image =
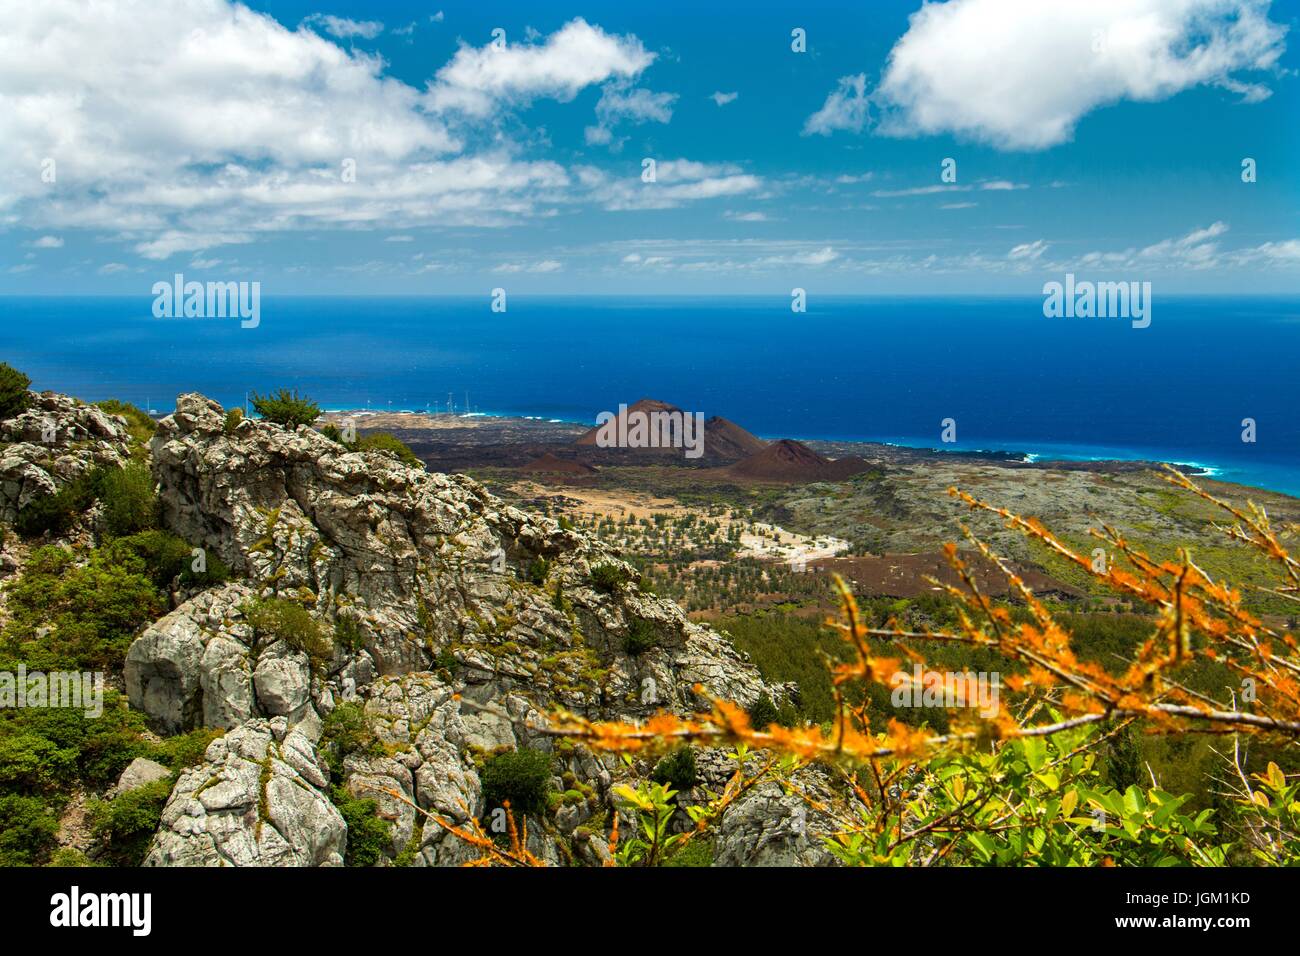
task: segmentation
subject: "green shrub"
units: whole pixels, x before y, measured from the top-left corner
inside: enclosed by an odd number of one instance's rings
[[[377,816],[377,802],[372,799],[357,799],[342,787],[333,787],[332,800],[347,824],[347,846],[344,864],[350,867],[363,867],[375,865],[392,846],[391,823]]]
[[[350,614],[338,614],[334,622],[334,638],[336,644],[351,651],[358,651],[365,648],[365,632],[361,624],[356,617]]]
[[[163,597],[139,565],[116,565],[103,550],[91,552],[88,561],[78,566],[72,552],[63,547],[47,546],[33,550],[18,579],[10,585],[8,609],[11,617],[0,632],[0,656],[27,663],[28,669],[120,670],[129,644],[140,627],[157,619],[166,611]]]
[[[688,746],[682,746],[660,760],[652,772],[651,779],[655,782],[663,784],[679,792],[691,790],[697,784],[697,770],[694,750]]]
[[[55,495],[42,496],[32,500],[19,511],[14,526],[21,536],[27,538],[34,538],[46,533],[56,537],[66,534],[72,528],[77,512],[69,503],[65,488]]]
[[[333,645],[322,623],[301,604],[288,599],[272,597],[255,599],[244,606],[244,613],[248,621],[261,638],[273,640],[283,640],[293,648],[303,651],[316,663],[327,662],[333,655]]]
[[[103,713],[98,717],[88,717],[80,710],[69,708],[26,708],[0,710],[0,749],[4,754],[1,786],[33,792],[38,789],[51,793],[67,793],[79,780],[93,789],[111,785],[133,758],[149,753],[143,714],[125,708],[121,694],[105,688]]]
[[[38,798],[11,794],[0,795],[0,866],[27,866],[37,864],[55,845],[58,831],[58,819],[52,808],[44,801]]]
[[[628,631],[623,640],[624,651],[632,655],[639,655],[659,645],[659,636],[653,624],[643,618],[634,618],[629,625]]]
[[[119,469],[113,469],[104,473],[99,489],[103,512],[104,529],[107,536],[113,538],[133,534],[153,528],[157,523],[158,504],[153,479],[148,467],[141,463],[131,462]]]
[[[56,536],[64,535],[72,528],[78,515],[86,511],[98,497],[106,470],[97,466],[66,484],[53,495],[42,496],[31,501],[19,511],[14,527],[23,537],[30,538],[46,533]]]
[[[750,724],[755,730],[762,730],[778,722],[779,716],[778,710],[767,693],[763,693],[747,708]]]
[[[152,746],[150,756],[165,765],[175,773],[203,762],[206,750],[211,743],[226,732],[222,728],[197,728],[191,731],[164,739]]]
[[[624,566],[610,563],[596,565],[591,570],[591,576],[594,588],[604,593],[612,593],[625,584],[631,579],[631,574]]]
[[[172,790],[173,780],[168,777],[119,794],[110,801],[95,801],[90,806],[89,816],[93,834],[103,844],[105,856],[114,864],[120,866],[138,866],[143,862],[150,840],[158,828],[162,812]]]
[[[150,530],[114,539],[103,549],[111,562],[145,573],[160,588],[167,588],[178,577],[185,586],[212,586],[230,580],[233,572],[215,553],[206,552],[204,556],[205,571],[201,572],[194,571],[194,549],[181,538],[161,530]]]
[[[375,755],[381,753],[382,749],[371,727],[362,704],[355,702],[339,703],[324,719],[319,751],[334,775],[341,776],[345,758],[352,753]]]
[[[301,425],[311,424],[320,416],[321,410],[317,404],[286,389],[280,389],[277,393],[265,395],[252,394],[250,398],[255,411],[264,419],[293,430]]]
[[[244,417],[243,408],[236,406],[227,410],[224,418],[223,429],[223,433],[228,436],[233,435],[239,424],[243,421]]]
[[[58,868],[85,868],[102,866],[88,859],[85,854],[78,850],[68,847],[61,847],[52,854],[46,866]]]
[[[31,383],[30,378],[6,363],[0,362],[0,420],[14,417],[30,407],[31,398],[28,389]]]
[[[454,653],[449,647],[444,647],[437,654],[433,662],[433,667],[435,671],[440,671],[444,670],[453,672],[459,666],[459,662]]]
[[[374,432],[362,436],[351,446],[353,450],[360,452],[380,452],[395,457],[406,464],[417,467],[423,467],[423,463],[415,453],[402,441],[395,436],[385,432]]]
[[[543,556],[537,556],[530,561],[527,570],[528,580],[532,583],[539,586],[543,585],[548,577],[550,568],[549,563]]]
[[[29,731],[0,736],[0,788],[29,795],[55,793],[66,788],[76,776],[77,750],[70,748],[63,748],[46,737]]]
[[[714,859],[714,846],[710,840],[701,836],[696,837],[670,853],[663,863],[664,867],[711,867]]]
[[[487,759],[480,774],[483,796],[489,808],[503,806],[507,801],[514,813],[523,815],[543,813],[549,803],[552,756],[545,752],[526,748],[493,755]]]
[[[346,447],[347,444],[340,429],[332,422],[328,422],[321,426],[319,430],[321,434],[335,442]]]

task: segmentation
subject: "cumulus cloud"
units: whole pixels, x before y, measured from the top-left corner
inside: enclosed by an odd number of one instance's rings
[[[0,185],[0,220],[38,230],[91,229],[125,243],[143,258],[160,260],[226,245],[251,243],[268,233],[311,228],[381,229],[396,234],[418,227],[502,227],[529,217],[553,215],[565,203],[618,203],[609,175],[576,175],[553,160],[524,158],[522,147],[493,129],[497,108],[511,108],[543,94],[565,100],[588,84],[607,84],[605,114],[626,121],[666,118],[672,98],[633,87],[635,76],[655,59],[635,37],[615,36],[578,19],[532,44],[496,51],[461,48],[423,91],[386,75],[382,59],[341,46],[306,26],[292,31],[266,15],[227,0],[157,0],[144,10],[133,2],[0,2]],[[729,173],[675,178],[656,200],[667,206],[753,188],[757,179]],[[432,112],[442,93],[457,101],[490,103],[492,116]],[[56,185],[41,181],[46,160],[54,162]]]
[[[739,96],[739,92],[727,92],[715,91],[709,98],[713,100],[718,107],[722,107],[736,100]]]
[[[822,107],[806,119],[801,135],[819,135],[828,136],[838,130],[860,132],[865,126],[869,118],[869,100],[866,94],[866,74],[858,74],[840,78],[837,89],[828,95]]]
[[[454,111],[481,117],[491,114],[498,104],[525,104],[541,97],[567,102],[583,89],[612,79],[633,80],[657,58],[634,35],[617,36],[576,17],[542,42],[498,45],[491,42],[482,47],[462,45],[449,63],[440,69],[428,89],[427,103],[435,111]]]
[[[631,88],[626,82],[614,81],[604,86],[596,108],[597,125],[585,129],[585,137],[588,144],[598,145],[611,143],[613,139],[613,128],[625,121],[637,124],[648,122],[669,123],[672,116],[672,106],[678,98],[676,94],[656,92],[641,88]]]
[[[28,244],[33,248],[42,249],[53,249],[62,248],[64,244],[64,240],[60,237],[50,235],[46,235],[39,238]]]
[[[1255,102],[1269,94],[1266,86],[1241,80],[1239,74],[1274,70],[1284,47],[1285,27],[1268,20],[1270,0],[1010,0],[950,0],[946,3],[927,3],[911,17],[906,34],[895,44],[873,99],[881,109],[880,131],[892,135],[958,134],[1005,149],[1036,150],[1069,141],[1079,120],[1093,109],[1123,100],[1155,102],[1200,85],[1217,85]],[[818,132],[855,126],[827,122],[846,93],[843,80],[821,111],[808,119]]]

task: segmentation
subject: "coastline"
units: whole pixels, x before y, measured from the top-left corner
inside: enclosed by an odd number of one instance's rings
[[[1288,482],[1285,471],[1277,465],[1277,477],[1267,482],[1243,480],[1251,473],[1236,465],[1154,453],[1149,450],[1080,445],[1072,446],[1046,442],[1024,443],[1025,449],[1012,442],[980,442],[978,447],[958,444],[946,449],[913,437],[891,436],[887,439],[859,437],[832,438],[811,436],[757,434],[766,442],[788,437],[832,458],[853,455],[872,458],[901,456],[913,460],[932,458],[945,460],[966,459],[998,463],[1009,467],[1117,470],[1156,468],[1167,463],[1194,478],[1206,479],[1300,499],[1300,475]],[[335,407],[322,409],[327,421],[354,417],[359,427],[417,432],[498,427],[553,433],[571,428],[576,436],[594,423],[567,418],[494,411],[459,412]],[[1266,465],[1257,469],[1266,474],[1272,469]]]

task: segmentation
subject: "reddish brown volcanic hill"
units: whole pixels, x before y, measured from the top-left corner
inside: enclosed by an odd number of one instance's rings
[[[705,424],[705,441],[706,453],[721,458],[742,459],[759,453],[768,447],[768,443],[758,438],[742,427],[722,417],[716,416],[707,420]]]
[[[714,461],[737,461],[760,452],[767,447],[766,443],[732,421],[716,416],[704,422],[704,457]],[[627,413],[640,412],[650,415],[657,412],[686,414],[679,408],[668,403],[652,399],[642,399],[628,406]],[[598,428],[593,427],[575,440],[575,445],[597,449]],[[655,453],[666,452],[681,455],[680,449],[668,448],[643,448],[636,451]]]
[[[591,475],[596,473],[597,469],[590,465],[580,462],[562,459],[548,452],[538,458],[521,466],[519,470],[528,472],[579,475]]]
[[[761,451],[727,468],[726,472],[734,477],[757,480],[804,482],[841,480],[870,468],[869,464],[860,458],[826,459],[798,441],[783,439],[768,445]]]

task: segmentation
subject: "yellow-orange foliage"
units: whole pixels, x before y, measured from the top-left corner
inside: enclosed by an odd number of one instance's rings
[[[1051,735],[1073,727],[1110,720],[1141,721],[1162,732],[1239,732],[1300,738],[1300,658],[1294,637],[1270,627],[1243,607],[1241,591],[1213,579],[1182,549],[1176,561],[1156,561],[1109,526],[1091,532],[1122,558],[1101,568],[1053,535],[1037,519],[1022,517],[953,488],[948,493],[974,510],[996,514],[1012,527],[1090,574],[1112,590],[1154,610],[1157,626],[1124,673],[1115,675],[1075,654],[1070,634],[1006,562],[967,528],[962,529],[975,553],[998,569],[1029,610],[1028,620],[1018,620],[982,592],[961,551],[952,543],[944,551],[962,586],[941,585],[960,605],[957,628],[946,631],[869,628],[862,622],[855,599],[842,580],[834,578],[842,606],[842,619],[829,621],[852,651],[848,661],[831,666],[837,706],[829,733],[815,726],[753,728],[744,709],[729,701],[709,699],[710,709],[689,719],[661,713],[640,724],[592,721],[564,711],[556,714],[550,733],[582,740],[595,750],[628,753],[685,743],[750,746],[806,760],[863,765],[882,758],[913,758],[934,750],[980,740]],[[986,648],[1022,665],[1025,673],[1008,676],[1005,685],[1031,700],[1014,715],[1001,700],[996,715],[982,718],[968,707],[956,714],[950,732],[940,735],[893,720],[874,726],[866,705],[850,707],[843,692],[846,685],[889,681],[903,657],[925,665],[914,644],[939,640]],[[1269,593],[1300,601],[1300,564],[1281,544],[1264,511],[1251,503],[1244,511],[1212,495],[1171,467],[1164,479],[1225,511],[1234,523],[1221,529],[1231,538],[1253,547],[1280,567],[1284,583]],[[1199,656],[1231,667],[1254,692],[1250,709],[1242,709],[1236,695],[1222,703],[1179,684],[1172,671]],[[872,640],[896,650],[896,657],[879,656],[872,649]],[[1048,702],[1056,716],[1043,719]]]

